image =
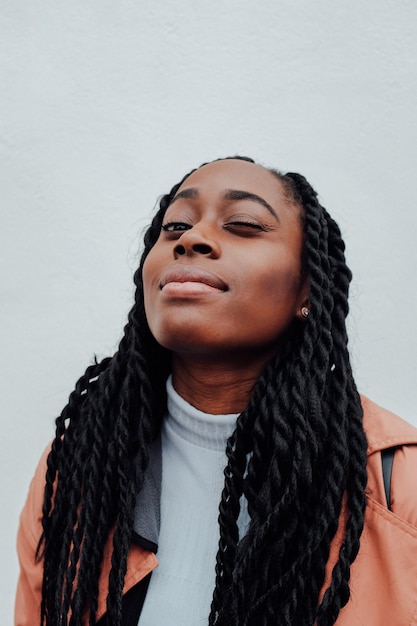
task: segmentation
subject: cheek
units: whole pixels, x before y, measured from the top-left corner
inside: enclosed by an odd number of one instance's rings
[[[144,297],[145,309],[149,298],[150,288],[150,273],[148,270],[149,266],[148,261],[149,257],[147,257],[144,264],[142,272],[142,278]]]
[[[157,260],[152,250],[149,254],[144,263],[142,274],[145,312],[149,326],[151,326],[150,322],[152,319],[155,306],[155,298],[158,288],[158,284]]]
[[[270,298],[277,304],[284,303],[290,305],[296,301],[298,297],[300,286],[300,279],[299,274],[292,271],[284,271],[280,273],[279,277],[275,276],[269,283],[271,286]]]
[[[300,277],[297,265],[286,265],[284,268],[282,263],[274,266],[280,270],[272,271],[267,273],[261,272],[253,274],[251,289],[248,283],[245,293],[246,301],[240,311],[246,310],[246,319],[251,320],[250,325],[256,332],[257,339],[267,341],[278,338],[286,329],[290,325],[298,311],[300,304],[301,291],[300,286]]]
[[[145,259],[142,271],[142,276],[144,291],[150,292],[159,286],[159,282],[162,270],[166,266],[170,259],[169,252],[157,241],[150,251]]]
[[[254,271],[252,280],[253,286],[253,292],[260,298],[260,302],[264,301],[273,302],[277,304],[283,302],[289,305],[297,299],[299,295],[301,281],[299,264],[295,261],[290,263],[287,258],[285,259],[275,260],[275,263],[270,265],[272,269],[266,273],[260,267],[258,272]]]

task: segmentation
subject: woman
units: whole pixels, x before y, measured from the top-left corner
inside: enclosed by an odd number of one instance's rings
[[[302,176],[269,170],[249,160],[237,157],[208,163],[190,173],[161,200],[159,210],[145,236],[145,249],[135,279],[136,299],[116,355],[86,369],[57,422],[56,437],[37,470],[21,520],[18,543],[21,568],[16,604],[16,624],[133,624],[288,625],[417,624],[417,509],[415,501],[417,434],[414,428],[358,395],[349,364],[345,323],[350,276],[338,227],[318,201],[314,191]],[[397,446],[392,472],[388,458],[385,484],[380,450]]]

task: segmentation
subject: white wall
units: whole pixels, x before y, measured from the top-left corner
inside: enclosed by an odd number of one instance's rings
[[[347,242],[349,259],[355,278],[352,292],[351,341],[353,360],[360,389],[377,401],[417,423],[416,259],[417,75],[417,2],[401,0],[298,1],[290,0],[172,0],[37,2],[26,0],[3,0],[0,6],[1,28],[1,243],[1,417],[2,507],[0,605],[6,624],[10,622],[17,567],[14,549],[17,520],[37,458],[53,433],[53,423],[75,381],[96,352],[100,357],[114,352],[132,298],[131,277],[136,264],[142,230],[151,215],[156,199],[188,170],[206,160],[236,153],[247,154],[268,165],[304,173],[319,190],[322,202],[339,221]]]

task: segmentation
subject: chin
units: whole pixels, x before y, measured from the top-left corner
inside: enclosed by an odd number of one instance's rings
[[[208,353],[212,351],[216,352],[224,346],[231,329],[226,329],[226,332],[219,333],[211,321],[206,319],[194,319],[190,316],[170,315],[172,316],[160,316],[159,318],[151,317],[151,322],[149,326],[152,334],[158,343],[163,347],[173,352],[200,353]]]
[[[176,354],[213,355],[221,352],[221,343],[218,347],[209,342],[203,340],[197,341],[191,338],[189,332],[183,336],[180,333],[173,337],[172,335],[166,336],[155,337],[157,342],[164,348]]]

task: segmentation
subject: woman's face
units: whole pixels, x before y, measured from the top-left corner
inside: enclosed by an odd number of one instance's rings
[[[303,240],[299,207],[287,198],[282,183],[268,170],[248,162],[237,160],[222,160],[203,166],[185,180],[166,212],[159,238],[146,259],[143,270],[145,309],[150,330],[160,344],[176,353],[226,356],[231,355],[270,354],[277,350],[279,338],[295,317],[301,318],[301,307],[307,303],[307,285],[301,279],[301,256]]]

